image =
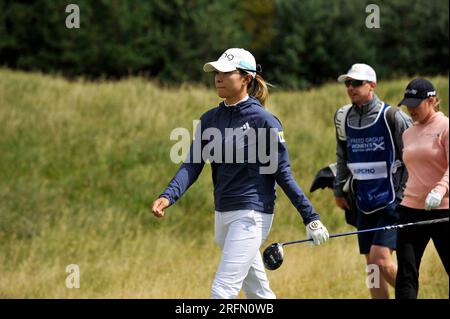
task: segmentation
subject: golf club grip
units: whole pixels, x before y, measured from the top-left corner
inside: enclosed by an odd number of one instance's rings
[[[371,232],[381,230],[388,230],[406,227],[411,226],[417,226],[431,224],[444,222],[448,222],[449,221],[449,217],[444,217],[446,218],[435,219],[409,223],[404,224],[387,226],[369,229],[367,229],[356,231],[337,234],[333,234],[329,236],[330,239],[333,238],[351,235],[367,232]],[[281,243],[282,247],[283,246],[311,241],[312,241],[312,238],[308,239],[306,239]]]
[[[329,239],[339,237],[357,234],[360,233],[374,231],[378,230],[385,229],[385,227],[379,227],[379,228],[363,230],[350,232],[343,233],[337,234],[333,234],[329,236]],[[292,244],[301,243],[311,241],[313,241],[311,237],[310,239],[306,239],[294,241],[287,242],[281,244],[284,246]]]

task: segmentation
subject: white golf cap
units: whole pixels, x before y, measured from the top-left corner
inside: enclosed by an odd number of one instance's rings
[[[206,63],[202,69],[206,72],[211,72],[215,71],[224,72],[230,72],[239,69],[245,70],[246,72],[250,74],[254,77],[256,76],[256,63],[255,59],[251,53],[244,49],[240,48],[230,48],[221,55],[217,61],[211,62]]]
[[[337,82],[343,82],[347,80],[347,79],[364,80],[372,82],[376,82],[376,74],[373,68],[367,64],[357,63],[358,64],[353,64],[352,67],[348,70],[347,74],[340,75],[337,80],[339,81]]]

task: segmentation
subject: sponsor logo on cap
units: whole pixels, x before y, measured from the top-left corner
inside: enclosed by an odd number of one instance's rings
[[[228,61],[232,61],[234,59],[234,55],[230,53],[227,54],[226,51],[222,56],[222,57],[227,59]]]
[[[410,94],[415,95],[419,92],[415,89],[406,89],[405,92],[405,94]]]
[[[362,67],[359,65],[355,65],[352,67],[352,71],[361,72],[363,71]]]

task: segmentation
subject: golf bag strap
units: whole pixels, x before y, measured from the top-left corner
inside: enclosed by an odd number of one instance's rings
[[[338,109],[335,115],[334,121],[335,123],[336,133],[339,140],[344,142],[346,141],[346,137],[345,124],[348,114],[352,106],[352,104],[347,104]]]
[[[391,106],[386,112],[386,116],[387,122],[393,136],[395,135],[395,115],[398,109],[397,107],[391,105]],[[395,151],[396,155],[396,159],[400,159],[400,151],[396,141],[395,138],[393,139],[394,143]]]

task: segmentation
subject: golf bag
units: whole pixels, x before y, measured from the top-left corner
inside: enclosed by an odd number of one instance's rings
[[[322,189],[327,188],[333,189],[333,183],[336,176],[336,163],[333,163],[319,170],[316,174],[310,188],[310,192],[314,192],[316,190],[320,188]],[[344,187],[345,197],[350,208],[351,209],[345,209],[345,219],[348,224],[356,227],[357,212],[356,201],[353,191],[353,179],[351,175],[347,181]]]

